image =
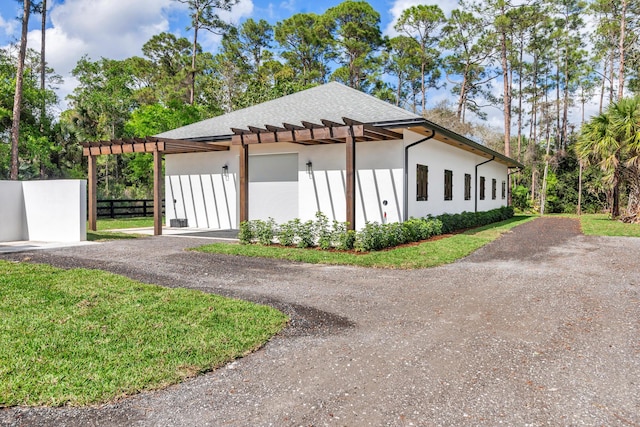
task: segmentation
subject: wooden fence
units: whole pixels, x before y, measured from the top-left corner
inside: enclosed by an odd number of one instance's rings
[[[152,217],[154,213],[153,199],[125,199],[123,200],[97,200],[97,214],[98,218],[115,218],[138,217]],[[162,205],[164,214],[164,202],[163,200]]]

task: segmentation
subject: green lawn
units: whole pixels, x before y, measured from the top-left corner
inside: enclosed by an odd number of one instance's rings
[[[466,256],[477,249],[495,239],[515,226],[532,219],[530,216],[516,216],[511,219],[451,236],[396,248],[388,250],[365,253],[357,253],[333,251],[324,251],[316,249],[303,249],[274,246],[246,245],[219,243],[203,246],[193,249],[202,252],[258,257],[276,258],[310,263],[352,265],[368,267],[409,269],[426,268],[449,263]]]
[[[139,217],[135,218],[107,219],[97,219],[97,231],[92,231],[87,229],[87,241],[102,241],[128,239],[134,239],[146,236],[142,234],[134,234],[110,231],[110,230],[133,228],[150,227],[154,227],[154,221],[152,217]]]
[[[144,390],[161,388],[202,372],[208,371],[258,348],[286,325],[287,317],[275,309],[186,289],[171,289],[139,283],[124,277],[100,271],[78,269],[64,270],[44,265],[0,261],[0,393],[0,407],[18,405],[82,405],[108,401]]]
[[[137,217],[135,218],[104,219],[97,219],[97,230],[99,231],[130,228],[153,227],[154,225],[154,217]]]
[[[580,216],[580,220],[583,233],[587,235],[614,236],[640,237],[640,224],[629,224],[618,221],[611,220],[607,214],[586,214]]]

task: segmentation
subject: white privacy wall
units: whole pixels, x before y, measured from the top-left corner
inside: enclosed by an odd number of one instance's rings
[[[4,181],[0,182],[0,215],[2,219],[0,227],[0,241],[17,241],[22,240],[60,242],[76,242],[86,240],[87,197],[85,180],[52,180],[50,181],[11,182]]]
[[[0,181],[0,242],[27,240],[26,235],[27,230],[26,223],[26,214],[24,206],[24,200],[22,188],[22,183],[18,181]]]
[[[409,148],[408,175],[408,217],[423,217],[427,215],[439,215],[445,213],[457,213],[475,210],[475,196],[480,197],[480,192],[476,192],[476,165],[488,160],[484,157],[459,149],[434,139],[431,139]],[[507,180],[507,166],[493,161],[478,167],[478,186],[480,182],[479,176],[485,176],[485,200],[478,200],[477,211],[485,211],[507,205],[507,199],[501,199],[501,182]],[[416,164],[428,165],[428,201],[416,201]],[[453,200],[444,200],[444,170],[451,170],[453,174]],[[471,174],[471,200],[464,200],[464,174]],[[407,130],[405,136],[407,145],[425,137]],[[492,200],[491,185],[491,179],[496,179],[497,183],[496,199]]]

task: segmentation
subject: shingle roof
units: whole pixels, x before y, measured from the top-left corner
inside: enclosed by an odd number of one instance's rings
[[[322,118],[341,123],[344,116],[365,123],[371,123],[385,121],[420,119],[421,117],[369,95],[336,82],[332,82],[324,85],[319,86],[223,115],[212,118],[159,134],[157,137],[183,139],[214,137],[219,137],[233,134],[231,128],[245,129],[249,126],[264,128],[265,125],[281,126],[285,123],[300,125],[302,121],[321,124]]]

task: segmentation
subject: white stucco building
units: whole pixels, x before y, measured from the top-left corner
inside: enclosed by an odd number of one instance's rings
[[[337,83],[330,83],[285,97],[163,133],[160,138],[196,140],[229,144],[229,150],[165,155],[165,187],[166,223],[175,218],[187,219],[188,227],[205,228],[237,228],[241,217],[241,157],[248,154],[248,219],[275,219],[278,224],[294,218],[313,219],[319,210],[333,220],[346,221],[350,196],[355,206],[355,228],[362,228],[366,221],[397,222],[411,217],[493,209],[507,204],[508,169],[522,166],[515,161],[407,111]],[[355,193],[349,196],[347,159],[344,137],[327,138],[315,136],[313,140],[277,137],[278,135],[308,129],[325,132],[359,124],[363,127],[363,137],[355,137]],[[240,153],[243,146],[248,148],[248,153]]]
[[[153,137],[84,143],[84,152],[89,164],[89,226],[94,230],[96,222],[96,156],[136,152],[154,153],[155,234],[162,234],[160,200],[165,197],[166,223],[205,229],[236,229],[243,220],[274,218],[279,224],[294,218],[309,220],[320,210],[331,220],[347,221],[351,228],[363,228],[366,222],[397,222],[413,217],[470,211],[485,211],[506,205],[508,200],[508,174],[510,169],[523,167],[518,162],[423,118],[366,94],[334,82],[169,131]],[[164,156],[165,174],[162,178],[162,160]]]

